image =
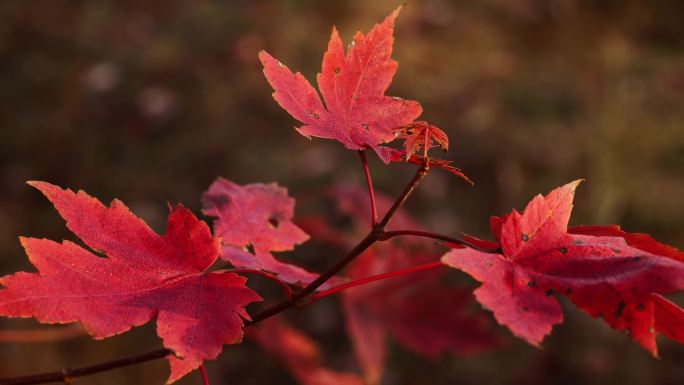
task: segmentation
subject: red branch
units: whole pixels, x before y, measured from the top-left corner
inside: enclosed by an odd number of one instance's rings
[[[201,376],[202,384],[205,385],[209,385],[209,382],[207,373],[204,367],[204,365],[200,365],[199,367],[199,371]]]
[[[371,212],[371,226],[373,227],[377,225],[378,221],[378,217],[376,205],[376,202],[372,180],[365,153],[365,150],[359,150],[358,152],[360,156],[365,176],[366,182],[368,189],[370,202]]]
[[[427,158],[420,168],[416,172],[413,178],[405,188],[401,195],[397,199],[388,211],[380,222],[374,227],[382,233],[385,227],[396,212],[405,202],[411,194],[416,187],[429,172],[429,164]]]
[[[285,282],[280,279],[276,276],[270,273],[261,270],[245,268],[231,268],[229,269],[221,270],[221,271],[237,273],[248,274],[253,274],[258,275],[278,284],[281,288],[286,299],[286,300],[291,301],[292,299],[293,293],[289,285]]]
[[[387,231],[383,233],[383,240],[389,239],[396,236],[402,236],[406,235],[430,238],[443,241],[461,245],[485,253],[501,253],[501,249],[485,249],[463,239],[430,232],[415,230],[399,230],[395,231]]]
[[[85,367],[73,369],[66,368],[59,371],[19,377],[0,379],[0,385],[28,385],[55,382],[67,382],[72,381],[77,378],[122,367],[162,358],[173,353],[170,349],[162,348],[145,353],[120,359]]]
[[[326,290],[315,293],[310,298],[314,300],[328,296],[353,287],[391,278],[414,273],[433,269],[446,266],[442,263],[438,261],[434,262],[412,267],[390,272],[379,274],[356,280],[345,283]]]

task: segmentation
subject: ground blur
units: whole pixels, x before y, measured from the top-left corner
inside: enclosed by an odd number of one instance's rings
[[[48,202],[23,182],[36,179],[85,190],[105,201],[120,198],[157,230],[162,231],[168,202],[181,202],[199,214],[200,195],[219,174],[239,183],[279,181],[298,201],[298,212],[312,211],[316,195],[332,184],[362,184],[357,155],[332,141],[304,138],[291,129],[297,123],[277,106],[262,75],[256,52],[264,48],[311,80],[316,74],[333,23],[347,42],[356,30],[366,30],[397,6],[399,1],[70,1],[1,1],[0,7],[0,274],[31,268],[16,238],[25,235],[58,239],[73,239]],[[586,178],[577,195],[572,224],[621,224],[629,231],[648,232],[660,240],[684,249],[684,38],[684,3],[672,1],[481,0],[477,1],[410,0],[397,22],[394,57],[401,63],[389,94],[419,100],[424,108],[423,118],[443,128],[452,139],[449,155],[476,183],[474,188],[439,170],[432,173],[406,207],[427,228],[457,235],[461,231],[487,236],[487,216],[522,207],[531,197],[578,178]],[[510,342],[500,350],[473,357],[447,356],[438,360],[424,360],[393,344],[384,384],[682,384],[684,347],[661,340],[661,360],[655,360],[626,337],[566,305],[566,319],[538,350],[514,339],[501,329]],[[0,377],[90,364],[159,347],[150,325],[102,342],[83,338],[57,343],[0,345]],[[250,344],[227,348],[218,361],[207,364],[213,385],[293,384],[277,363]],[[312,306],[304,312],[318,321],[304,328],[331,350],[328,360],[354,371],[352,355],[333,299]],[[78,384],[163,383],[167,373],[166,362],[158,361],[81,379]],[[412,173],[411,165],[384,166],[372,156],[371,166],[379,191],[397,192]],[[315,246],[296,256],[320,269],[333,262],[314,258]],[[2,328],[34,327],[32,321],[2,320]],[[178,384],[199,383],[196,373]]]

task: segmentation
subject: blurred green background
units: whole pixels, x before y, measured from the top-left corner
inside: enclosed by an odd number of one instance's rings
[[[181,202],[199,214],[200,195],[219,174],[239,183],[279,181],[298,201],[298,212],[306,212],[310,200],[324,188],[336,183],[359,184],[363,181],[356,154],[329,140],[307,140],[292,129],[297,123],[274,103],[256,56],[262,48],[313,80],[334,24],[347,42],[356,30],[367,30],[397,6],[400,1],[160,1],[33,1],[3,0],[0,6],[0,274],[31,268],[17,240],[17,235],[73,239],[48,202],[23,183],[34,178],[86,191],[105,201],[118,197],[160,232],[163,228],[168,202]],[[389,94],[421,101],[425,111],[422,118],[442,127],[452,138],[449,155],[477,184],[472,188],[452,176],[435,169],[406,207],[427,229],[456,234],[463,231],[486,237],[488,216],[521,207],[533,196],[580,177],[588,179],[578,192],[572,224],[622,224],[627,231],[647,232],[662,241],[684,248],[684,1],[481,0],[477,1],[411,0],[398,19],[394,55],[401,65]],[[468,358],[449,357],[436,361],[421,360],[400,348],[393,349],[384,384],[681,384],[684,380],[684,347],[661,341],[661,360],[654,360],[633,341],[570,307],[564,324],[556,328],[541,351],[515,340],[499,351]],[[160,345],[150,325],[102,342],[83,338],[58,344],[0,344],[0,376],[9,376],[84,365],[152,349]],[[226,348],[220,359],[207,365],[213,384],[293,384],[279,365],[250,344]],[[330,362],[346,369],[355,367],[333,299],[303,311],[315,319],[306,329],[328,346]],[[165,361],[158,361],[81,379],[78,384],[162,384],[168,373]],[[398,192],[414,170],[408,165],[383,166],[373,156],[371,166],[379,191]],[[322,269],[334,260],[314,260],[315,246],[297,254]],[[33,321],[2,320],[1,328],[34,327]],[[194,373],[180,384],[200,383]]]

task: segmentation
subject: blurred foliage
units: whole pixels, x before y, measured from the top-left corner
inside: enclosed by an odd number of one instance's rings
[[[0,274],[30,267],[15,237],[27,235],[57,239],[72,238],[50,205],[23,182],[37,178],[88,192],[106,201],[118,196],[157,230],[163,229],[167,201],[183,203],[198,213],[200,195],[218,174],[240,183],[277,181],[290,189],[301,212],[322,189],[334,183],[361,184],[357,155],[328,140],[306,140],[291,128],[296,124],[270,97],[271,90],[262,76],[256,54],[264,48],[308,78],[315,77],[333,23],[348,41],[357,29],[366,30],[401,2],[397,1],[269,1],[261,0],[203,1],[137,0],[114,1],[4,0],[0,8]],[[485,236],[488,216],[521,207],[530,197],[577,178],[588,178],[578,193],[573,224],[622,224],[626,230],[652,233],[657,239],[684,248],[684,1],[485,0],[472,1],[411,0],[397,22],[395,57],[401,64],[390,94],[420,100],[425,110],[423,118],[443,128],[452,138],[450,155],[476,183],[474,189],[440,171],[433,172],[407,207],[429,228],[446,233],[468,232]],[[630,341],[576,310],[568,310],[565,325],[558,326],[541,351],[516,341],[500,351],[469,358],[447,357],[435,363],[416,358],[402,349],[393,349],[385,384],[678,384],[684,379],[684,348],[664,341],[659,362]],[[0,346],[0,375],[5,376],[84,365],[158,347],[151,325],[107,341],[95,342],[86,338],[62,343]],[[227,348],[218,361],[207,365],[214,384],[290,383],[284,371],[250,344]],[[329,362],[344,368],[355,365],[332,299],[292,315],[329,349]],[[158,361],[78,380],[83,384],[162,383],[167,374],[166,363]],[[379,190],[397,192],[413,171],[410,165],[383,166],[374,159],[371,164]],[[324,249],[306,246],[296,255],[323,269],[336,257],[314,260]],[[35,325],[11,319],[0,324],[8,328]],[[193,374],[183,384],[199,382]]]

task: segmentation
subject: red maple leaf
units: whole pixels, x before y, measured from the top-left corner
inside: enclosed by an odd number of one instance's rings
[[[354,374],[329,369],[321,365],[321,354],[319,346],[311,339],[304,334],[290,326],[278,317],[275,317],[262,322],[248,331],[247,335],[274,357],[283,363],[301,385],[363,385],[363,380]]]
[[[41,323],[58,323],[81,322],[89,333],[97,340],[118,334],[157,318],[157,332],[166,347],[174,351],[176,356],[168,357],[171,367],[170,383],[198,367],[204,360],[217,358],[224,344],[238,344],[242,338],[243,318],[250,319],[243,307],[262,298],[245,286],[246,279],[236,274],[205,271],[218,259],[218,240],[212,237],[208,226],[179,204],[169,214],[165,236],[159,236],[121,202],[115,199],[109,207],[82,191],[75,193],[44,182],[29,182],[49,199],[66,222],[67,227],[95,252],[90,251],[70,241],[59,243],[46,239],[20,238],[32,264],[38,269],[37,273],[22,272],[3,277],[0,281],[4,287],[0,292],[0,314],[11,317],[34,317]]]
[[[388,162],[406,162],[418,165],[422,165],[427,162],[430,167],[436,167],[455,175],[461,178],[472,185],[474,184],[462,171],[462,170],[452,165],[453,161],[433,158],[431,157],[425,157],[421,155],[412,155],[407,157],[405,150],[399,150],[384,146],[380,146],[375,150],[380,156]]]
[[[317,77],[319,89],[325,102],[325,107],[318,94],[308,81],[298,72],[294,74],[285,66],[264,51],[260,52],[259,57],[264,67],[264,75],[275,91],[272,95],[278,103],[296,119],[305,124],[297,129],[302,135],[334,139],[340,142],[350,149],[362,150],[370,147],[376,149],[378,145],[395,139],[393,129],[409,124],[421,114],[422,110],[418,102],[401,99],[384,95],[398,67],[397,62],[391,59],[394,22],[401,7],[392,12],[381,24],[376,24],[367,35],[357,32],[345,55],[343,44],[338,33],[334,27],[323,61],[321,72]]]
[[[498,321],[509,328],[517,336],[537,346],[551,330],[553,325],[562,322],[562,311],[553,293],[565,295],[578,307],[593,317],[601,317],[613,328],[624,331],[651,353],[657,355],[655,332],[659,331],[668,336],[682,336],[682,311],[673,304],[666,305],[658,295],[679,291],[684,287],[684,263],[670,257],[652,253],[658,249],[648,246],[643,249],[629,245],[629,236],[600,236],[569,234],[567,230],[575,190],[579,180],[554,190],[545,197],[539,195],[529,203],[522,214],[515,211],[503,217],[493,217],[490,222],[495,239],[502,250],[503,254],[489,254],[466,248],[452,250],[442,258],[444,263],[464,271],[483,284],[474,292],[478,301],[493,312]]]
[[[404,145],[405,155],[412,156],[421,148],[423,149],[422,157],[427,157],[427,153],[430,148],[438,146],[447,152],[449,145],[449,141],[447,135],[440,129],[423,121],[417,121],[408,125],[394,130],[398,134],[397,139],[404,139]]]
[[[287,195],[287,190],[274,183],[270,184],[257,183],[240,186],[224,178],[219,177],[202,196],[204,214],[216,218],[214,225],[215,235],[220,237],[222,242],[221,258],[228,260],[233,266],[262,270],[277,274],[285,282],[302,285],[310,282],[317,278],[318,274],[307,271],[295,265],[279,261],[269,252],[291,250],[297,245],[309,239],[308,235],[292,222],[295,200]]]

